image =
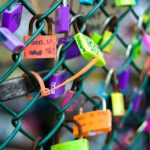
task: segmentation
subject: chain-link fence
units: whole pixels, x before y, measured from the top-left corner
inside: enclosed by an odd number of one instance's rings
[[[75,94],[65,106],[61,107],[53,100],[47,96],[41,98],[40,102],[42,101],[46,103],[45,105],[49,105],[52,110],[51,114],[55,114],[54,116],[50,115],[51,120],[52,122],[51,129],[48,130],[44,136],[37,137],[33,135],[26,130],[22,126],[22,117],[26,115],[33,107],[33,105],[38,102],[41,94],[37,80],[32,74],[30,69],[26,67],[23,63],[24,58],[22,53],[13,53],[12,56],[14,63],[9,69],[0,79],[0,107],[12,116],[10,121],[14,127],[13,132],[5,139],[0,141],[0,149],[7,149],[7,147],[16,135],[19,132],[26,136],[29,140],[33,141],[33,147],[37,147],[37,149],[50,149],[50,145],[55,144],[54,138],[57,132],[62,125],[72,132],[72,130],[65,120],[65,112],[77,99],[81,95],[91,103],[95,108],[99,108],[102,105],[99,103],[84,89],[83,84],[89,75],[91,75],[94,70],[99,68],[95,66],[91,67],[88,71],[78,78],[76,84],[77,89]],[[136,144],[136,142],[142,133],[144,133],[147,139],[149,135],[143,132],[140,132],[134,136],[134,140],[126,147],[121,142],[119,132],[125,127],[137,128],[147,119],[145,110],[149,107],[149,97],[148,82],[148,78],[145,73],[140,80],[139,84],[135,92],[131,96],[126,92],[122,91],[125,97],[126,113],[121,117],[113,117],[113,129],[111,133],[108,133],[104,144],[102,149],[113,149],[114,144],[123,149],[132,149]],[[99,50],[103,51],[112,41],[116,38],[123,47],[127,50],[129,49],[129,45],[126,43],[125,39],[121,37],[118,33],[123,21],[128,15],[132,15],[136,21],[136,27],[140,19],[136,12],[132,6],[126,8],[123,13],[119,14],[109,14],[109,10],[106,9],[106,5],[104,0],[97,0],[94,5],[88,13],[77,17],[76,22],[80,32],[89,36],[92,34],[87,32],[88,26],[89,21],[91,25],[90,18],[99,11],[105,16],[105,20],[108,20],[116,15],[116,22],[112,24],[113,28],[112,35],[107,41],[99,46]],[[44,63],[49,63],[48,66],[50,66],[48,70],[43,70],[39,73],[46,85],[51,76],[57,72],[61,68],[66,70],[68,75],[74,76],[77,73],[74,70],[73,65],[71,68],[66,61],[66,53],[69,47],[70,47],[74,44],[75,38],[74,40],[73,36],[69,43],[63,46],[60,50],[60,54],[59,59],[54,67],[54,59],[50,59],[49,61],[42,62],[44,67]],[[127,57],[124,61],[121,67],[117,70],[116,75],[117,77],[123,73],[131,65],[139,76],[143,72],[135,63],[135,57],[137,49],[141,43],[140,32],[136,31],[136,43],[130,42],[131,46],[130,51]],[[52,4],[50,8],[43,13],[36,21],[36,28],[32,36],[24,43],[27,47],[39,34],[46,35],[46,33],[44,30],[45,25],[44,20],[54,12],[62,4],[62,0],[58,0]],[[18,113],[11,108],[5,103],[10,100],[13,101],[15,98],[29,94],[29,93],[34,92],[32,100]],[[138,94],[141,90],[146,94],[144,100],[144,111],[133,113],[133,101]],[[5,80],[17,69],[15,68],[20,68],[26,76],[16,78],[9,80]],[[24,0],[20,0],[20,2],[28,11],[30,13],[34,16],[37,16],[36,12],[33,8],[28,2]],[[2,14],[4,10],[8,9],[14,2],[14,0],[9,0],[0,7],[0,14]],[[142,26],[145,32],[149,32],[149,25],[150,19],[146,19],[142,22]],[[108,107],[112,109],[112,107],[109,107],[111,102],[110,97],[112,90],[107,93],[105,93],[105,97]],[[71,6],[70,12],[73,17],[77,15],[76,11]],[[108,74],[110,69],[107,65],[101,68]],[[106,63],[108,61],[112,61],[107,59]],[[109,1],[105,2],[109,4]],[[145,145],[149,145],[146,142]],[[69,35],[65,35],[66,37]],[[86,26],[85,28],[84,23]],[[104,28],[105,31],[105,25]]]

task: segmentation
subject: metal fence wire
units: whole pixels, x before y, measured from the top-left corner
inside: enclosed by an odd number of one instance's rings
[[[22,53],[12,53],[12,59],[14,63],[11,67],[0,79],[0,106],[5,112],[9,113],[13,117],[10,121],[14,128],[13,132],[4,140],[0,144],[0,150],[6,149],[9,144],[17,134],[20,132],[30,140],[33,141],[33,149],[50,149],[50,144],[48,148],[46,148],[46,144],[50,141],[54,144],[54,138],[58,130],[63,126],[67,129],[72,132],[72,128],[67,124],[65,117],[65,111],[76,101],[78,96],[81,95],[97,108],[99,108],[101,104],[95,101],[95,99],[86,92],[83,87],[83,83],[86,79],[97,67],[95,66],[92,67],[81,76],[78,79],[76,84],[78,87],[76,93],[70,101],[62,108],[47,96],[41,98],[41,101],[48,101],[51,105],[56,111],[56,120],[55,124],[52,129],[48,131],[46,136],[40,137],[40,139],[36,137],[22,128],[22,117],[27,114],[27,112],[31,110],[33,106],[40,98],[41,92],[37,80],[33,75],[29,69],[22,64],[24,58]],[[134,127],[137,129],[146,119],[146,111],[142,116],[137,113],[133,113],[132,110],[134,106],[132,102],[142,89],[146,94],[144,103],[146,104],[145,111],[149,106],[149,92],[148,88],[149,80],[147,74],[141,69],[134,63],[134,52],[137,47],[141,44],[140,31],[137,36],[138,38],[136,44],[131,44],[131,49],[130,53],[119,70],[116,71],[116,77],[123,73],[129,66],[132,66],[142,79],[136,91],[128,99],[125,103],[126,109],[126,113],[116,122],[117,118],[113,116],[113,127],[112,132],[109,132],[106,139],[102,149],[111,149],[112,143],[114,143],[122,149],[132,149],[136,143],[136,138],[137,140],[140,134],[144,133],[148,139],[149,134],[146,134],[143,130],[134,136],[134,141],[132,142],[126,147],[121,142],[117,133],[125,126],[129,118],[134,116],[134,122],[131,123],[131,128]],[[95,14],[99,11],[108,19],[113,14],[109,14],[109,10],[105,8],[104,0],[97,0],[94,4],[90,11],[86,14],[78,17],[75,25],[79,28],[81,33],[83,33],[88,36],[90,36],[87,31],[86,28],[88,25],[87,21]],[[138,22],[140,18],[137,14],[132,6],[126,8],[126,10],[116,18],[116,22],[113,28],[114,30],[112,35],[104,44],[99,47],[99,50],[102,51],[111,43],[114,38],[117,38],[118,40],[125,49],[127,49],[129,45],[122,38],[118,33],[121,25],[122,27],[122,22],[127,15],[132,14]],[[62,68],[66,69],[68,74],[72,76],[76,74],[73,67],[71,69],[66,62],[66,52],[68,48],[72,45],[75,39],[73,37],[68,44],[62,46],[60,53],[59,59],[56,65],[49,70],[41,73],[40,74],[45,84],[49,79],[58,69]],[[27,47],[39,34],[47,35],[44,29],[46,23],[43,21],[54,12],[62,4],[63,0],[56,0],[51,6],[51,7],[42,14],[40,16],[36,21],[36,29],[32,36],[24,43]],[[17,113],[6,104],[5,101],[12,100],[20,96],[26,95],[32,91],[36,92],[28,105],[18,113]],[[9,80],[6,80],[18,67],[24,72],[25,76]],[[20,0],[18,1],[34,16],[38,15],[33,8],[26,0]],[[16,1],[14,0],[10,0],[3,4],[0,8],[0,14],[9,7]],[[28,89],[24,89],[22,94],[14,89],[16,85],[25,86],[24,82],[26,80]],[[150,16],[145,22],[143,21],[142,25],[145,33],[149,33],[149,28]],[[109,106],[110,100],[110,95],[112,91],[110,90],[107,94],[106,101]],[[74,9],[70,8],[70,13],[72,17],[77,15]],[[111,71],[107,66],[107,65],[101,68],[107,73]],[[12,94],[8,93],[8,88],[11,88],[11,93]],[[128,93],[123,92],[124,96],[128,95]],[[50,60],[54,62],[54,58]],[[148,143],[144,144],[148,146]],[[58,47],[61,45],[57,45]],[[140,76],[142,73],[142,77]]]

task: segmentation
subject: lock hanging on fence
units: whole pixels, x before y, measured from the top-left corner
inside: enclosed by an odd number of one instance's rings
[[[70,102],[70,101],[74,96],[79,88],[78,82],[78,78],[77,80],[74,80],[72,85],[71,89],[67,91],[61,104],[61,107],[63,107]],[[72,104],[66,111],[66,112],[70,112],[74,111],[76,106],[78,102],[78,97]]]
[[[136,1],[134,0],[115,0],[115,2],[116,6],[121,7],[126,6],[124,7],[129,6],[136,5]]]
[[[101,36],[98,32],[94,32],[91,38],[92,38],[92,39],[95,43],[95,44],[99,45],[102,39],[102,34]]]
[[[106,62],[101,51],[100,50],[97,44],[93,43],[95,42],[87,36],[83,34],[80,32],[76,21],[74,23],[74,28],[77,34],[74,37],[75,40],[77,44],[81,54],[85,59],[89,61],[96,57],[97,55],[99,58],[99,59],[96,64],[96,66],[97,66],[101,67],[106,65]]]
[[[95,0],[79,0],[79,3],[83,5],[93,5]]]
[[[50,90],[54,88],[62,83],[66,80],[67,76],[67,71],[61,67],[60,66],[59,70],[50,77],[49,81],[48,85],[49,83],[49,88]],[[65,85],[57,89],[50,92],[49,98],[55,99],[60,97],[64,94],[65,90]],[[59,45],[57,52],[58,56],[57,54],[56,60],[56,64],[58,63],[59,57],[60,52],[63,46],[64,45]]]
[[[48,25],[48,35],[39,35],[27,46],[26,47],[24,53],[25,58],[28,59],[34,59],[51,58],[55,58],[56,56],[56,36],[54,35],[52,35],[52,20],[50,18],[46,17],[45,19]],[[36,19],[40,18],[41,14],[37,15],[36,15],[31,18],[29,25],[29,30],[28,35],[30,36],[24,36],[24,42],[25,42],[32,36],[33,32],[33,23],[34,23]]]
[[[13,53],[20,53],[24,50],[25,46],[23,42],[18,39],[9,29],[2,27],[0,27],[0,41],[7,49]]]
[[[23,5],[19,2],[15,2],[5,10],[3,11],[2,18],[2,27],[4,27],[8,29],[12,32],[15,32],[19,27],[21,22],[21,18],[23,9]]]
[[[63,143],[58,144],[59,142],[58,140],[56,145],[52,145],[51,148],[51,150],[89,150],[89,143],[87,139],[83,139],[82,136],[82,130],[80,126],[76,121],[72,120],[73,121],[68,121],[74,123],[77,127],[79,132],[77,133],[79,133],[78,136],[79,139]]]
[[[101,98],[100,99],[102,103],[102,110],[99,110],[88,112],[83,113],[83,109],[81,106],[80,110],[80,114],[74,116],[74,120],[75,120],[81,125],[83,134],[83,137],[91,136],[95,136],[96,135],[104,132],[107,133],[105,132],[110,132],[112,127],[112,120],[111,111],[107,109],[106,108],[106,103],[105,99]],[[74,136],[76,136],[78,135],[78,131],[76,127],[77,126],[74,126],[73,131]]]
[[[67,6],[67,0],[63,0],[62,3],[63,1],[63,5],[57,8],[55,14],[55,18],[56,22],[55,27],[55,32],[58,33],[64,33],[69,32],[70,26],[70,19],[69,21],[70,17],[70,8],[71,7]]]
[[[111,94],[112,108],[113,117],[114,116],[123,116],[125,113],[124,98],[122,93],[120,92],[119,91],[119,86],[117,82],[118,82],[117,79],[116,75],[116,71],[113,71],[112,84],[114,90],[113,91]]]

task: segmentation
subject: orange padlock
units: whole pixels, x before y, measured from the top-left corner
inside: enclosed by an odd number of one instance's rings
[[[145,72],[146,70],[147,76],[150,76],[150,57],[148,57],[145,64],[144,68]]]
[[[83,107],[80,108],[80,114],[74,116],[74,120],[76,120],[81,126],[84,138],[85,137],[90,136],[94,136],[98,134],[106,132],[110,132],[112,128],[112,118],[111,111],[107,109],[106,108],[106,103],[105,99],[104,99],[101,97],[98,99],[101,100],[102,104],[103,110],[99,110],[83,113]],[[74,126],[73,129],[73,133],[76,138],[78,135],[78,130],[76,126]]]
[[[56,56],[56,36],[54,35],[52,35],[52,20],[48,17],[45,18],[45,19],[48,25],[48,35],[39,35],[27,46],[26,47],[24,53],[24,57],[28,59],[34,59],[51,58],[55,58]],[[29,25],[29,29],[28,34],[30,36],[24,36],[24,42],[25,42],[32,36],[33,32],[33,25],[36,19],[40,18],[41,17],[40,13],[39,15],[36,15],[31,18]]]

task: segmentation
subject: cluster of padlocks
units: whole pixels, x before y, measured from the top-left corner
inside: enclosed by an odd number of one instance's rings
[[[56,142],[56,145],[51,146],[51,150],[89,150],[89,143],[87,137],[94,136],[104,133],[108,133],[112,131],[113,125],[112,126],[113,117],[119,118],[119,119],[126,115],[125,101],[123,92],[128,86],[131,73],[131,69],[130,66],[126,67],[120,74],[114,69],[109,70],[106,68],[107,62],[102,53],[111,53],[112,48],[115,44],[114,36],[118,25],[118,17],[114,15],[109,16],[104,22],[99,32],[94,32],[91,37],[86,29],[87,24],[83,20],[83,14],[75,14],[71,16],[71,9],[66,0],[62,0],[60,6],[55,11],[55,16],[53,20],[50,16],[43,16],[43,14],[37,14],[32,17],[29,23],[28,31],[28,35],[23,37],[23,41],[19,40],[13,33],[18,30],[21,22],[23,7],[23,3],[20,1],[15,1],[2,12],[2,25],[0,28],[0,41],[12,54],[22,55],[24,59],[56,59],[56,64],[58,64],[62,56],[65,55],[65,60],[76,58],[79,56],[90,62],[85,67],[68,79],[67,78],[67,71],[65,67],[59,69],[47,80],[49,87],[45,87],[45,83],[37,72],[30,72],[36,79],[40,86],[40,98],[47,96],[50,99],[55,99],[60,98],[64,93],[64,97],[59,107],[64,109],[65,112],[72,112],[77,108],[78,98],[77,92],[80,88],[79,79],[94,66],[105,68],[108,72],[105,83],[107,89],[112,83],[112,90],[111,94],[105,92],[103,97],[93,96],[91,101],[99,100],[102,106],[102,110],[98,108],[93,108],[93,110],[89,112],[84,112],[83,109],[84,105],[87,101],[83,102],[80,107],[79,114],[76,114],[71,121],[67,123],[73,123],[73,135],[78,139],[63,143]],[[143,42],[148,52],[150,52],[150,35],[147,34],[150,32],[150,26],[147,31],[146,23],[150,21],[150,11],[141,17],[138,22],[138,30],[135,34],[133,39],[127,49],[127,50],[131,56],[131,50],[133,50],[131,59],[135,60],[140,56],[141,46]],[[150,133],[150,115],[141,124],[136,131],[131,130],[124,135],[121,142],[127,147],[133,142],[138,133],[145,131],[144,132]],[[132,110],[135,114],[139,110],[143,94],[143,90],[135,90],[136,95],[132,101]],[[129,7],[137,4],[139,0],[115,0],[116,7]],[[149,69],[150,67],[150,59],[148,58],[144,67],[139,83],[139,87],[146,76],[150,75]],[[92,5],[100,3],[98,0],[78,0],[81,5]],[[106,100],[110,95],[112,110],[107,108]],[[72,82],[72,87],[65,92],[65,85],[70,82]],[[75,31],[74,35],[68,35],[71,27],[72,25]],[[65,37],[56,38],[56,34],[64,34]],[[47,33],[44,32],[44,27],[47,23]],[[37,28],[35,33],[33,31],[34,23]],[[56,26],[53,32],[52,26]],[[99,49],[103,46],[103,50]],[[65,47],[67,51],[63,51]]]

